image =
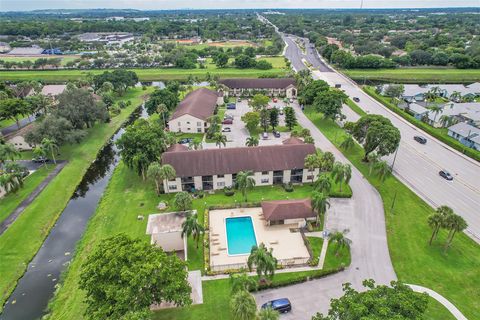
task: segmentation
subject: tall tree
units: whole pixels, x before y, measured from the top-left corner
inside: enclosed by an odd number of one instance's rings
[[[446,217],[445,222],[445,227],[449,229],[449,233],[445,244],[445,250],[446,250],[450,247],[454,237],[456,233],[465,230],[468,226],[467,222],[459,215],[457,214],[451,214]]]
[[[269,114],[269,110],[265,109],[267,108],[262,108],[260,111],[260,124],[264,132],[267,132],[269,124],[270,117]]]
[[[194,214],[189,213],[191,214],[188,214],[186,219],[182,224],[182,232],[181,234],[182,238],[185,236],[189,237],[192,236],[196,243],[196,247],[198,250],[199,243],[201,236],[204,232],[204,228],[198,221],[198,217],[196,213]]]
[[[241,171],[237,173],[236,178],[235,185],[238,190],[240,190],[243,196],[245,202],[247,202],[247,191],[251,189],[255,186],[256,183],[254,178],[253,177],[253,172],[251,171]]]
[[[232,294],[234,294],[240,291],[249,291],[256,290],[258,286],[258,284],[254,277],[249,276],[244,270],[243,272],[235,273],[230,274],[230,278],[231,290]]]
[[[246,146],[251,147],[257,146],[259,145],[259,141],[258,137],[254,136],[251,136],[246,139]]]
[[[12,144],[8,143],[0,143],[0,169],[4,169],[3,168],[5,164],[8,160],[12,161],[19,157],[20,157],[20,153]]]
[[[213,140],[215,141],[216,147],[217,145],[220,149],[222,145],[225,147],[227,142],[227,137],[221,133],[218,132],[214,135]]]
[[[349,248],[352,241],[345,236],[348,231],[349,230],[345,230],[343,231],[337,231],[330,235],[329,237],[329,241],[333,243],[335,243],[335,247],[334,251],[335,255],[339,255],[338,254],[342,248]]]
[[[338,90],[331,90],[318,93],[314,100],[313,105],[317,111],[323,113],[325,118],[334,120],[342,116],[342,112],[341,114],[343,102],[347,99],[347,96],[342,92]]]
[[[351,166],[348,164],[343,164],[339,162],[336,162],[333,167],[332,173],[331,174],[337,184],[338,182],[340,187],[340,192],[342,192],[342,184],[344,183],[348,184],[351,178]]]
[[[294,109],[291,107],[289,106],[284,108],[285,118],[285,124],[290,131],[297,125],[297,120]]]
[[[332,185],[330,178],[326,173],[321,173],[317,179],[314,184],[314,188],[320,192],[327,195],[330,193]]]
[[[386,180],[387,175],[391,172],[391,168],[390,167],[386,161],[382,160],[377,162],[376,163],[374,167],[379,177],[382,182]]]
[[[157,195],[160,195],[161,191],[161,185],[163,184],[163,180],[161,167],[162,167],[160,163],[158,162],[153,162],[148,166],[147,173],[147,177],[155,182],[156,190]]]
[[[280,317],[280,313],[270,307],[266,307],[268,308],[264,308],[259,311],[257,316],[258,320],[278,320]]]
[[[309,154],[305,157],[304,162],[304,167],[308,169],[310,172],[313,172],[316,168],[320,168],[321,166],[321,158],[320,160],[317,154]],[[314,176],[316,176],[312,173],[312,183],[314,180]]]
[[[446,227],[447,217],[451,216],[453,214],[453,210],[450,207],[446,206],[441,206],[436,209],[435,213],[434,213],[429,216],[427,222],[431,229],[432,227],[432,234],[430,238],[429,245],[431,245],[434,239],[435,240],[436,239],[441,228]]]
[[[248,258],[247,263],[249,269],[251,272],[254,266],[257,274],[259,278],[259,281],[263,281],[267,279],[271,279],[274,275],[277,264],[277,259],[273,255],[273,248],[267,249],[264,243],[260,243],[261,245],[252,247],[251,252]]]
[[[347,136],[344,140],[340,145],[340,147],[347,151],[351,149],[355,144],[354,138],[350,135],[347,135]]]
[[[188,275],[185,262],[181,261],[176,255],[167,255],[162,249],[149,244],[140,239],[132,239],[124,234],[120,234],[101,241],[87,258],[81,268],[79,286],[86,294],[86,308],[85,315],[87,319],[119,319],[131,312],[143,312],[149,309],[152,304],[159,304],[164,301],[174,303],[179,306],[183,306],[191,304],[190,294],[191,290],[187,280]]]
[[[241,118],[241,119],[245,124],[246,127],[249,132],[254,132],[255,128],[256,130],[257,128],[260,123],[260,115],[258,112],[254,111],[252,112],[248,112],[244,114]]]
[[[20,98],[8,98],[0,101],[0,119],[10,119],[15,120],[18,129],[20,129],[20,116],[26,116],[32,113],[32,110],[29,104],[24,100]]]
[[[312,207],[317,213],[317,224],[321,221],[321,217],[322,217],[326,214],[327,210],[330,206],[329,200],[328,199],[328,195],[321,192],[315,191],[313,192],[312,193],[312,197],[311,201],[312,203]]]
[[[52,139],[45,138],[42,140],[41,147],[41,148],[45,150],[45,153],[50,153],[50,154],[52,157],[54,164],[56,164],[55,154],[58,153],[59,149],[59,147],[56,142],[56,141]]]
[[[269,123],[272,128],[272,130],[273,132],[278,125],[279,123],[279,110],[276,108],[272,108],[269,112]]]
[[[270,99],[266,96],[262,94],[255,94],[249,103],[250,107],[251,107],[256,111],[258,111],[262,109],[267,107]]]

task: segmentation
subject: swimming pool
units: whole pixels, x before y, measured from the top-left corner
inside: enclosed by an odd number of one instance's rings
[[[244,217],[225,218],[227,239],[228,255],[233,255],[248,254],[251,252],[251,248],[257,244],[252,218],[248,216]]]

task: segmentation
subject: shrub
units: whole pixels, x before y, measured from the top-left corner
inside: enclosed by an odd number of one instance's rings
[[[224,187],[224,194],[227,196],[233,196],[235,193],[234,189],[232,188],[234,187],[229,186],[231,187]]]
[[[293,192],[294,190],[293,184],[290,182],[286,182],[288,183],[284,183],[283,186],[284,190],[287,192]]]
[[[119,115],[121,113],[121,109],[117,106],[116,107],[115,105],[110,107],[110,113],[112,117]]]

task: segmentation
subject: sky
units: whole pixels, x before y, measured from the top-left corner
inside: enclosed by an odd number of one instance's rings
[[[219,9],[225,8],[229,9],[246,8],[359,8],[362,0],[243,0],[241,1],[235,0],[127,0],[0,0],[0,11],[25,11],[39,9],[75,9],[98,8],[128,8],[144,10],[155,9],[208,9],[212,8]],[[364,0],[363,8],[420,8],[443,7],[480,7],[480,0],[392,0],[388,1],[382,0]]]

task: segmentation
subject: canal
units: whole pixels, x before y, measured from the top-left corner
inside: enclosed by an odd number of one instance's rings
[[[120,158],[114,142],[119,139],[125,130],[121,128],[110,140],[108,144],[103,148],[87,171],[81,182],[35,257],[29,264],[24,276],[20,279],[14,291],[5,304],[3,312],[0,316],[0,320],[29,320],[40,319],[46,312],[48,301],[52,298],[61,274],[68,266],[73,257],[76,245],[83,235],[89,219],[94,213],[106,187]],[[127,124],[132,122],[139,117],[145,118],[148,116],[142,106],[131,116]]]

